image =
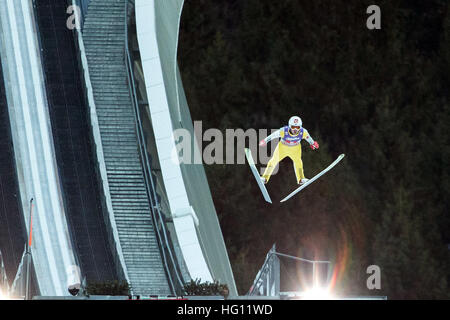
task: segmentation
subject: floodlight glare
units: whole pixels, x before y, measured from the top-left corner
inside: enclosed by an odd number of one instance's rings
[[[3,292],[0,288],[0,300],[10,300],[10,299],[8,295],[3,293]]]
[[[333,300],[334,298],[331,294],[327,288],[315,287],[313,288],[305,291],[301,293],[301,298],[305,300]]]

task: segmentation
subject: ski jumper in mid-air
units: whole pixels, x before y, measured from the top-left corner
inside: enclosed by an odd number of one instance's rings
[[[261,178],[263,183],[267,183],[269,180],[276,165],[286,157],[289,157],[293,162],[297,183],[301,185],[307,182],[309,179],[305,178],[301,156],[301,142],[304,138],[310,145],[311,149],[315,150],[319,148],[318,142],[314,141],[306,129],[302,127],[302,122],[301,118],[297,116],[294,116],[289,119],[288,125],[281,128],[264,139],[260,141],[259,145],[264,146],[271,140],[279,138],[280,140],[276,148],[272,157],[269,161],[264,173]]]

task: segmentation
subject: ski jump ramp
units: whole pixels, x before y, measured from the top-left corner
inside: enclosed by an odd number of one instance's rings
[[[228,285],[231,297],[238,295],[230,263],[204,169],[202,164],[190,164],[178,163],[172,159],[172,152],[176,149],[175,145],[174,130],[181,128],[187,129],[191,134],[191,138],[195,136],[189,109],[184,92],[177,64],[177,52],[180,22],[184,0],[165,1],[159,0],[136,0],[136,23],[138,40],[149,105],[149,112],[154,132],[166,192],[179,244],[188,270],[192,279],[200,278],[203,282],[217,280]],[[198,148],[194,142],[194,152],[199,153]]]
[[[0,0],[0,46],[11,127],[24,220],[29,231],[30,199],[34,197],[32,257],[40,294],[44,296],[69,296],[67,288],[73,281],[74,268],[79,264],[74,253],[65,212],[64,199],[56,160],[39,47],[31,0]],[[204,169],[202,164],[182,164],[172,160],[172,152],[175,148],[174,130],[181,128],[187,129],[194,138],[193,125],[177,65],[177,51],[180,21],[184,0],[135,0],[137,33],[149,106],[148,112],[153,128],[167,198],[180,250],[190,277],[204,281],[219,281],[228,285],[230,297],[238,295],[230,263]],[[193,141],[197,159],[200,152]]]
[[[42,295],[59,296],[69,295],[67,285],[73,268],[77,265],[73,252],[67,224],[54,150],[40,58],[40,52],[34,24],[32,1],[0,0],[0,53],[2,58],[5,82],[20,192],[20,198],[28,231],[30,230],[29,215],[31,198],[35,198],[33,216],[33,243],[31,248],[38,284]]]

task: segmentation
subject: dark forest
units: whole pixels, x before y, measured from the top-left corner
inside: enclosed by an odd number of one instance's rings
[[[300,115],[305,126],[321,147],[316,152],[303,144],[303,160],[306,176],[311,177],[344,152],[347,156],[334,170],[284,204],[278,202],[296,187],[291,161],[287,159],[281,162],[279,171],[268,184],[268,190],[275,201],[273,205],[265,204],[247,164],[205,166],[239,292],[245,295],[274,242],[280,252],[312,259],[330,260],[334,262],[336,275],[335,292],[352,295],[385,295],[392,299],[450,299],[450,221],[449,210],[450,188],[450,5],[447,0],[408,1],[404,0],[376,1],[382,12],[380,30],[368,30],[366,9],[374,1],[298,0],[186,0],[182,17],[178,57],[184,85],[193,120],[201,120],[204,128],[272,129],[284,126],[292,115]],[[366,268],[371,265],[381,266],[381,290],[368,290]]]

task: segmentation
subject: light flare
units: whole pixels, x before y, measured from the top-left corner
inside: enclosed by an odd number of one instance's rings
[[[10,300],[10,297],[0,289],[0,301],[3,300]]]
[[[312,287],[314,288],[302,292],[300,296],[302,300],[334,300],[335,298],[331,293],[331,291],[329,287],[324,287],[326,288],[320,287]]]

